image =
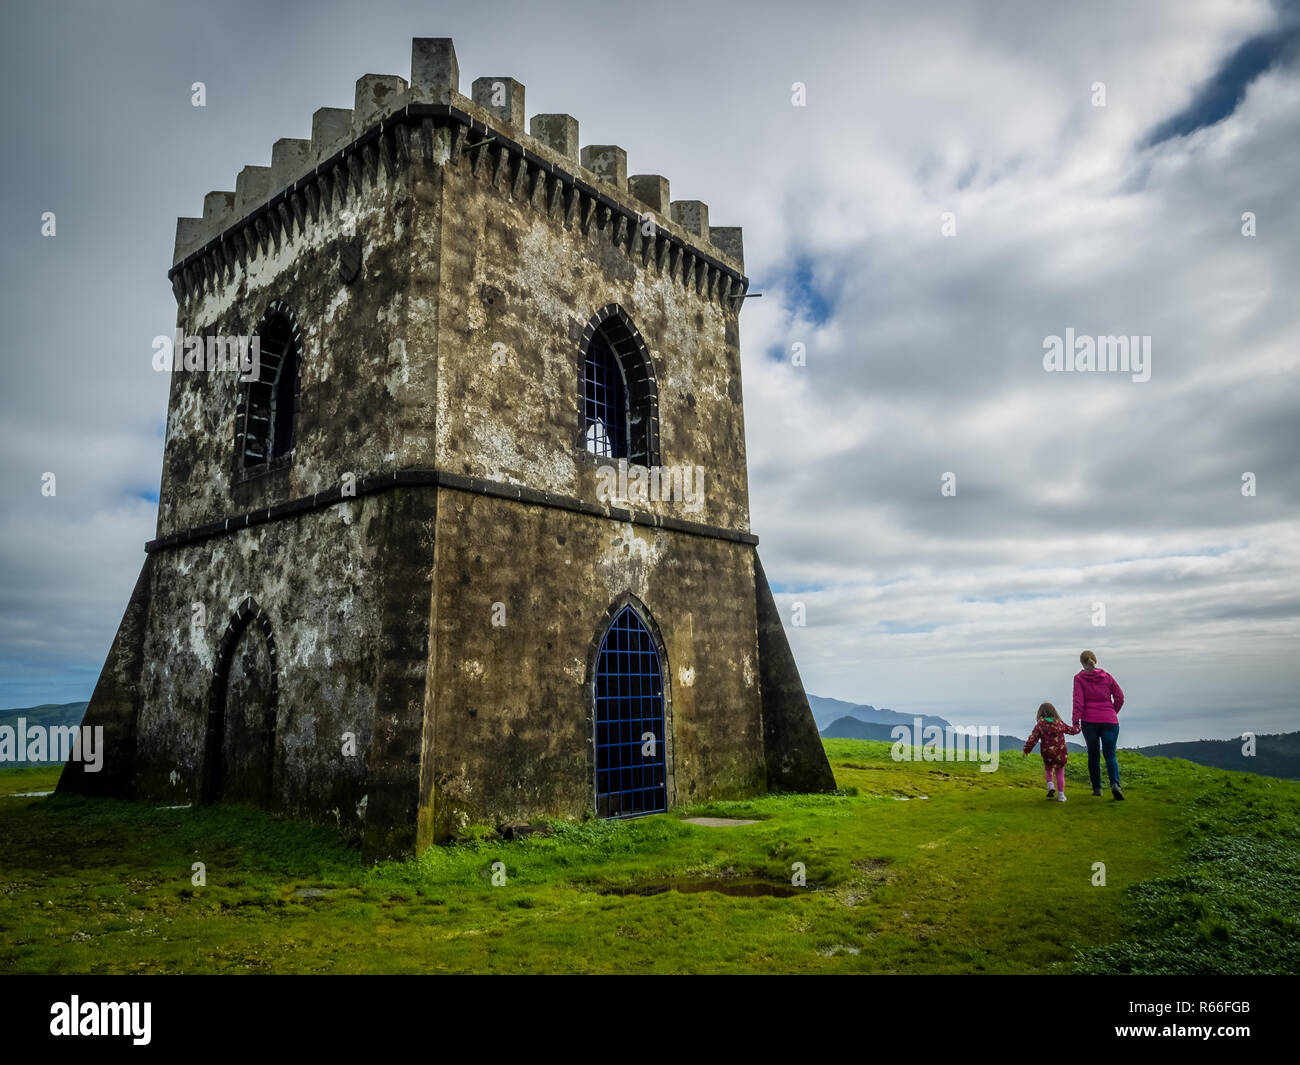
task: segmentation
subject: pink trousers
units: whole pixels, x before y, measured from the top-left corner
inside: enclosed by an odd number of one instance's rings
[[[1050,789],[1053,785],[1053,777],[1055,774],[1055,789],[1059,792],[1064,793],[1065,777],[1065,771],[1064,766],[1057,766],[1055,767],[1044,765],[1046,782]]]

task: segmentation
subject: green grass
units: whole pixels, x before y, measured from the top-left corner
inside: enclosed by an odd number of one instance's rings
[[[1290,904],[1300,886],[1300,784],[1120,753],[1129,802],[1091,797],[1082,757],[1070,760],[1068,804],[1045,801],[1039,759],[1007,754],[994,774],[965,763],[892,762],[885,742],[826,741],[841,793],[827,796],[780,796],[713,804],[625,822],[556,823],[554,835],[507,843],[491,836],[429,849],[417,860],[366,866],[335,830],[232,807],[165,810],[146,803],[12,795],[52,788],[59,769],[10,769],[0,775],[0,972],[1131,972],[1296,972],[1299,937]],[[601,890],[691,879],[790,881],[795,861],[806,867],[807,888],[794,898],[735,897],[713,892],[615,895]],[[685,814],[760,818],[752,827],[708,828],[682,823]],[[206,865],[206,887],[190,882],[195,861]],[[504,862],[507,883],[492,886],[492,863]],[[1097,862],[1105,864],[1106,886],[1092,885]]]
[[[6,766],[0,769],[0,797],[33,792],[51,791],[55,788],[62,770],[62,765],[39,765],[37,766]]]

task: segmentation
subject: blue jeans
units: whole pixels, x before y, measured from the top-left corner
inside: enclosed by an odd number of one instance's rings
[[[1081,730],[1087,746],[1088,758],[1088,770],[1092,788],[1096,791],[1101,788],[1099,746],[1104,754],[1110,786],[1114,788],[1120,785],[1119,769],[1115,753],[1119,727],[1118,723],[1081,722]]]

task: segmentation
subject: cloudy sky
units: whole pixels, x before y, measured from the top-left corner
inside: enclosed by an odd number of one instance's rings
[[[166,280],[176,222],[248,163],[267,164],[274,139],[307,136],[316,107],[351,107],[354,78],[366,72],[408,74],[411,36],[454,36],[463,78],[510,74],[526,85],[528,112],[571,112],[586,143],[622,144],[632,171],[667,174],[675,197],[708,201],[714,225],[743,225],[752,292],[741,319],[753,526],[787,620],[802,603],[807,625],[787,630],[810,692],[1026,733],[1039,701],[1068,705],[1079,650],[1089,646],[1127,689],[1122,744],[1296,729],[1300,598],[1298,415],[1300,411],[1300,10],[1262,0],[1066,3],[654,3],[458,3],[214,3],[7,3],[0,18],[4,134],[0,303],[8,329],[0,404],[0,707],[88,698],[154,530],[167,381],[149,368],[152,337],[171,332],[176,307]],[[1150,380],[1118,372],[1047,372],[1044,342],[1073,335],[1150,337]],[[193,81],[206,82],[207,107],[190,106]],[[57,496],[41,495],[44,472],[57,473]],[[56,213],[56,236],[40,235],[45,211]]]

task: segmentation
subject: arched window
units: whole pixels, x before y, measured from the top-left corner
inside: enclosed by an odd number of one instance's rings
[[[605,634],[594,665],[595,799],[597,815],[608,819],[665,811],[667,807],[664,677],[655,639],[638,613],[629,604],[618,611]]]
[[[644,343],[626,313],[616,305],[610,304],[595,315],[584,331],[582,354],[582,444],[588,452],[601,457],[626,458],[631,463],[649,466],[658,464],[658,423],[657,390],[652,363]]]
[[[301,334],[291,314],[283,304],[272,303],[256,329],[261,344],[257,379],[244,384],[237,421],[237,451],[240,467],[245,470],[283,464],[294,447],[301,352]]]

